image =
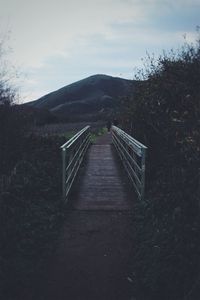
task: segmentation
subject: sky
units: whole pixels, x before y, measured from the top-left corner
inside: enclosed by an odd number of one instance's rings
[[[142,59],[146,57],[146,53],[157,55],[161,54],[163,50],[180,47],[184,42],[184,35],[189,43],[196,40],[196,27],[200,25],[200,0],[67,0],[0,0],[0,38],[9,32],[10,39],[6,42],[12,50],[8,55],[11,63],[18,70],[21,75],[16,81],[20,87],[21,101],[25,102],[37,99],[46,94],[74,82],[95,74],[105,74],[129,79],[133,79],[137,68],[143,65]]]

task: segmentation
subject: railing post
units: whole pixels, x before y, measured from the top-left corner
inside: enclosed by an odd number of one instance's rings
[[[144,198],[145,186],[145,165],[146,153],[146,149],[144,148],[142,148],[142,152],[141,163],[141,167],[142,171],[141,176],[141,200],[145,199]]]
[[[66,197],[66,149],[64,148],[62,148],[62,189],[63,201],[67,200],[65,199]]]

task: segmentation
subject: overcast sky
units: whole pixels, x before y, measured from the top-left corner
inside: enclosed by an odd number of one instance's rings
[[[146,57],[146,52],[158,54],[164,49],[176,48],[183,43],[183,35],[186,34],[188,41],[193,41],[196,37],[195,32],[196,26],[200,24],[200,0],[30,0],[0,0],[0,32],[4,33],[11,29],[9,44],[13,50],[10,58],[15,66],[19,66],[22,73],[26,74],[22,83],[21,94],[24,101],[36,99],[47,93],[55,90],[73,82],[94,74],[104,74],[126,78],[133,79],[135,67],[142,65],[141,58]]]

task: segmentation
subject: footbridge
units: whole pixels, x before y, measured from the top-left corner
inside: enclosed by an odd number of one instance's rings
[[[101,300],[105,299],[114,300],[130,300],[132,296],[132,286],[129,281],[130,262],[133,254],[133,213],[134,197],[138,197],[142,202],[144,198],[145,182],[145,155],[147,148],[119,128],[113,126],[110,131],[97,138],[95,142],[91,142],[91,134],[90,127],[86,126],[61,147],[63,164],[62,169],[63,201],[67,202],[68,208],[62,232],[58,240],[58,246],[54,256],[50,258],[49,268],[46,273],[45,283],[41,284],[42,289],[34,299],[63,300],[67,299],[79,300],[90,299]]]
[[[62,187],[63,201],[67,202],[72,197],[72,205],[75,209],[82,210],[129,210],[133,203],[133,193],[130,192],[131,186],[133,187],[137,196],[140,200],[144,200],[145,184],[145,160],[147,147],[129,135],[118,127],[112,126],[111,131],[97,138],[95,142],[91,143],[91,130],[90,126],[86,126],[63,145],[61,146],[62,154]],[[127,185],[127,178],[129,178],[130,185]]]

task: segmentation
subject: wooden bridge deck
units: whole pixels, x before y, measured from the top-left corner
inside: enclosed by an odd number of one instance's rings
[[[71,202],[74,209],[83,210],[130,210],[133,203],[133,194],[130,190],[130,187],[127,183],[127,176],[120,164],[116,151],[111,143],[111,134],[108,133],[96,139],[96,143],[92,145],[89,150],[85,161],[80,173],[79,178],[72,193],[72,201]]]

